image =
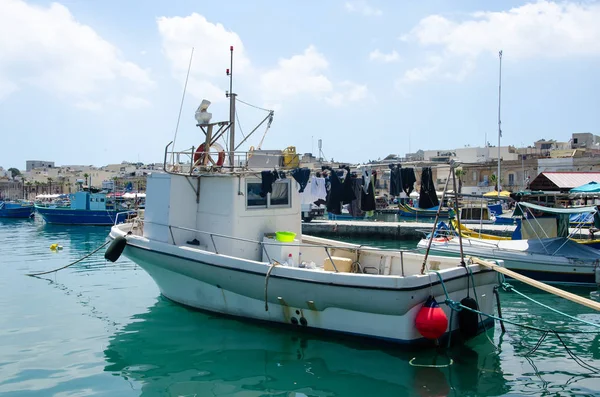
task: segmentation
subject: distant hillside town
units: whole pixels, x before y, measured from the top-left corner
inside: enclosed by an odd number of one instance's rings
[[[563,191],[580,185],[568,186],[587,178],[580,173],[600,173],[600,137],[591,133],[573,133],[569,141],[561,141],[541,139],[526,147],[503,146],[499,148],[489,144],[483,147],[468,146],[446,150],[421,150],[401,156],[390,154],[382,159],[372,160],[361,164],[326,160],[321,151],[318,157],[310,153],[298,154],[294,163],[301,167],[307,167],[317,172],[324,166],[336,167],[348,164],[354,171],[368,166],[377,171],[377,195],[389,195],[391,167],[398,166],[415,169],[416,187],[420,186],[420,168],[431,167],[435,186],[438,191],[443,190],[449,173],[449,164],[451,160],[461,163],[457,173],[458,181],[457,189],[464,194],[482,194],[496,189],[499,157],[501,165],[499,183],[501,190],[516,191],[530,189]],[[163,163],[149,164],[126,162],[98,167],[91,165],[55,165],[54,161],[27,160],[24,170],[0,167],[0,198],[11,199],[33,199],[40,194],[56,194],[71,193],[88,186],[117,191],[126,187],[141,192],[145,191],[147,177],[151,172],[163,170]],[[557,172],[571,174],[558,179],[550,174]]]

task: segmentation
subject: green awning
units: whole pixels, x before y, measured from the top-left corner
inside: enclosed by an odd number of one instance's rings
[[[514,212],[514,216],[520,216],[526,212],[524,207],[534,210],[546,213],[558,215],[567,214],[576,214],[593,213],[597,213],[598,209],[594,206],[590,206],[571,208],[559,208],[547,207],[531,203],[525,202],[518,202]]]

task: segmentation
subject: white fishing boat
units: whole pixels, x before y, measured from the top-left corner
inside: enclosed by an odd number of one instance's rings
[[[178,303],[199,309],[252,319],[357,335],[408,344],[423,342],[423,337],[414,321],[430,296],[442,303],[448,298],[457,302],[469,296],[475,299],[481,312],[493,313],[494,301],[493,290],[498,278],[493,271],[471,263],[462,264],[455,258],[425,256],[418,253],[380,249],[303,235],[301,228],[301,204],[298,181],[291,177],[276,180],[283,160],[277,152],[241,152],[207,151],[228,128],[231,136],[229,147],[235,149],[233,116],[229,121],[212,123],[206,110],[209,102],[204,101],[196,115],[198,126],[205,134],[201,149],[169,152],[170,143],[165,150],[165,172],[152,173],[147,182],[147,197],[144,218],[111,227],[110,236],[114,240],[106,254],[113,261],[122,253],[142,267],[154,280],[164,296]],[[482,329],[490,319],[474,315],[469,326],[475,332]],[[443,327],[442,336],[459,328],[458,314]],[[190,162],[167,163],[168,154],[177,159],[188,158]],[[235,94],[230,94],[231,115],[235,114]],[[441,309],[450,320],[450,308],[441,303]]]
[[[532,278],[543,282],[580,285],[589,285],[600,284],[600,251],[578,243],[570,238],[573,233],[569,233],[569,215],[576,213],[591,213],[597,216],[597,207],[561,208],[549,208],[530,203],[521,202],[516,205],[515,215],[524,215],[517,231],[524,239],[502,240],[468,237],[462,237],[462,250],[463,254],[503,260],[505,267]],[[436,233],[431,244],[431,252],[444,255],[459,255],[461,251],[461,241],[456,234],[446,235]],[[429,245],[429,237],[419,241],[418,247],[424,249]],[[554,214],[549,217],[539,217],[543,213]]]

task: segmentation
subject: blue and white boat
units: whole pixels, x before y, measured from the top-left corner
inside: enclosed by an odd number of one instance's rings
[[[55,204],[36,204],[35,209],[40,216],[49,224],[88,225],[100,225],[109,226],[125,221],[128,215],[135,212],[120,209],[116,207],[116,202],[108,197],[105,192],[94,193],[87,191],[80,191],[69,195],[70,205],[65,207]]]
[[[33,204],[25,202],[14,202],[0,201],[0,218],[30,218],[34,212],[34,208]]]
[[[569,215],[588,212],[600,220],[600,215],[596,207],[563,208],[551,208],[525,202],[520,202],[516,205],[515,216],[523,216],[511,240],[468,237],[457,238],[454,234],[442,237],[437,232],[433,237],[433,241],[429,241],[430,236],[418,242],[418,248],[425,249],[430,245],[430,252],[439,255],[457,256],[462,252],[467,255],[496,259],[504,261],[505,267],[524,275],[543,282],[579,285],[589,285],[600,284],[600,254],[598,250],[572,240],[574,234],[569,231]],[[544,213],[554,215],[547,217],[538,216]]]

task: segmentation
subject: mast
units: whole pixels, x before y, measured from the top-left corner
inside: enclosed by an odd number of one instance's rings
[[[230,117],[229,124],[230,122],[229,135],[229,161],[232,168],[234,168],[235,154],[234,156],[235,140],[235,99],[236,95],[232,91],[233,62],[233,46],[230,46],[230,68],[226,70],[230,80],[230,84],[229,91],[225,94],[230,100]]]
[[[502,69],[502,49],[499,52],[499,84],[498,107],[498,153],[497,176],[497,188],[498,198],[500,198],[500,152],[500,140],[502,135],[501,122],[501,79],[502,73],[501,75]]]

